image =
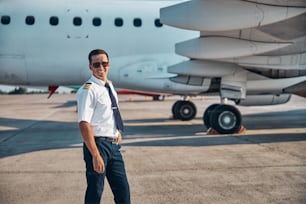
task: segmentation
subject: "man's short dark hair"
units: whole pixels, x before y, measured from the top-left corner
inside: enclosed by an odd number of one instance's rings
[[[104,54],[106,55],[108,60],[109,60],[109,59],[108,55],[106,51],[101,49],[97,49],[93,50],[89,53],[88,58],[90,65],[91,63],[91,57],[95,55]]]

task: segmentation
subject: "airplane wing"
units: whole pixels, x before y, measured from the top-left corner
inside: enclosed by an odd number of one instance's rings
[[[168,25],[183,29],[199,31],[199,37],[176,43],[175,48],[175,53],[189,58],[189,60],[170,66],[167,71],[178,75],[170,80],[174,82],[192,86],[201,86],[202,82],[209,79],[210,83],[209,88],[204,92],[219,92],[221,99],[221,105],[214,104],[206,109],[202,118],[207,128],[212,128],[220,133],[232,133],[241,131],[241,116],[238,110],[233,106],[225,104],[229,98],[240,105],[263,105],[280,104],[289,101],[291,94],[295,94],[306,97],[306,1],[302,0],[290,1],[266,0],[192,0],[163,8],[160,11],[161,22]],[[181,101],[174,104],[172,111],[174,117],[185,120],[194,117],[195,107],[189,102]]]
[[[177,74],[177,78],[191,77],[206,78],[219,78],[219,84],[221,97],[241,101],[251,94],[281,94],[287,92],[294,93],[306,97],[306,2],[302,0],[294,1],[260,0],[252,1],[230,0],[193,0],[160,9],[161,22],[168,25],[183,29],[200,31],[199,37],[182,42],[178,42],[175,46],[175,53],[190,58],[190,60],[169,67],[169,72]]]

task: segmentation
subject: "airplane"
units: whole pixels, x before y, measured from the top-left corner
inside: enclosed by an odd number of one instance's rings
[[[56,2],[49,0],[1,0],[0,5],[0,84],[43,86],[55,87],[60,85],[65,86],[76,86],[85,82],[90,76],[87,59],[88,52],[98,47],[109,51],[111,67],[109,77],[118,88],[148,92],[181,95],[185,98],[176,102],[172,108],[173,117],[182,120],[190,120],[194,118],[197,110],[194,104],[186,98],[191,96],[215,94],[220,96],[220,104],[213,104],[204,111],[203,122],[208,129],[213,129],[222,134],[238,133],[242,127],[241,112],[228,102],[233,100],[236,105],[269,105],[287,103],[293,93],[306,98],[306,0],[285,1],[273,0],[171,0],[167,1],[157,0],[69,0]]]

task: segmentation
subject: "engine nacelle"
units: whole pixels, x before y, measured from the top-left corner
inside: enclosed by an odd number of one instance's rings
[[[279,95],[247,95],[245,100],[237,100],[234,102],[238,105],[245,106],[258,106],[271,105],[275,105],[287,103],[290,100],[291,96],[290,94],[283,94]]]

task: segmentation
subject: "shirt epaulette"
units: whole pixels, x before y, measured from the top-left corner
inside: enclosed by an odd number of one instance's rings
[[[84,84],[83,89],[89,89],[91,87],[92,83],[90,82],[88,82]]]

